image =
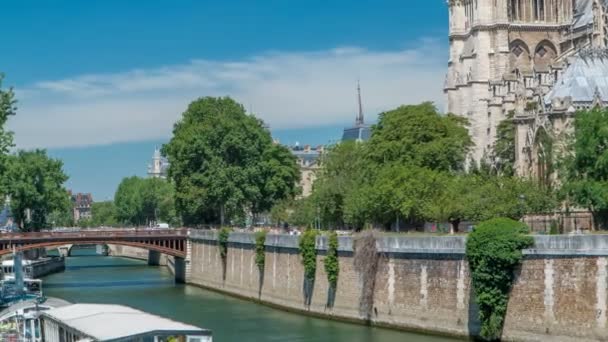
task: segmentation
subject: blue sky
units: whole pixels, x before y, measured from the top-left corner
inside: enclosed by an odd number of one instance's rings
[[[433,100],[442,108],[441,90],[447,55],[447,10],[443,0],[415,1],[392,0],[370,1],[317,0],[235,1],[24,1],[3,4],[3,52],[0,56],[0,70],[6,73],[5,85],[15,86],[19,101],[19,112],[8,125],[15,131],[17,145],[21,148],[47,147],[52,155],[64,160],[66,172],[72,177],[67,185],[75,191],[92,192],[96,199],[110,198],[122,176],[143,175],[154,148],[170,138],[171,126],[190,101],[200,96],[230,95],[266,121],[281,142],[321,144],[339,138],[342,127],[353,122],[356,109],[355,80],[361,79],[365,112],[371,122],[380,111],[402,104]]]

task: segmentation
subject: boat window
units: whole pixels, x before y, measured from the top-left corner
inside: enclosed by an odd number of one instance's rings
[[[64,327],[59,327],[59,342],[66,342],[65,333],[64,329],[62,328]]]

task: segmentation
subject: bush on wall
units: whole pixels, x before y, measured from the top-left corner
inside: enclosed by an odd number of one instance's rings
[[[265,261],[265,243],[267,231],[260,231],[255,234],[255,262],[258,267],[258,268],[262,273],[264,271]]]
[[[327,275],[328,281],[331,288],[336,288],[339,274],[338,245],[338,237],[336,231],[331,231],[328,236],[328,246],[326,258],[324,260],[325,271]]]
[[[224,281],[226,277],[226,263],[228,248],[228,241],[231,229],[227,227],[224,227],[220,229],[218,236],[218,244],[222,265],[222,275]]]
[[[527,248],[533,245],[533,237],[527,236],[528,228],[524,223],[505,218],[496,218],[479,224],[468,237],[466,245],[466,256],[468,260],[471,272],[476,301],[479,308],[479,318],[481,322],[480,336],[487,340],[498,340],[501,336],[508,303],[508,297],[514,278],[514,270],[522,259],[522,249]]]
[[[337,287],[338,278],[339,274],[339,268],[338,249],[339,245],[338,236],[335,231],[331,231],[328,235],[328,245],[327,252],[326,256],[324,260],[324,266],[328,281],[329,285],[327,303],[327,307],[332,308],[334,304],[335,298],[335,294]]]
[[[316,258],[317,254],[316,245],[316,238],[318,234],[317,230],[308,229],[300,236],[299,243],[299,250],[301,257],[301,261],[304,268],[304,282],[303,286],[304,290],[304,303],[306,306],[310,306],[312,298],[312,292],[314,287],[314,283],[316,271]]]

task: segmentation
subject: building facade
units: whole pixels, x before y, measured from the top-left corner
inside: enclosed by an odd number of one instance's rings
[[[92,205],[93,201],[91,193],[77,193],[75,194],[71,194],[72,205],[73,209],[73,217],[74,223],[84,219],[92,219]]]
[[[602,98],[606,99],[605,86],[601,80],[606,78],[604,50],[608,43],[608,0],[448,0],[450,55],[444,89],[447,100],[446,111],[467,118],[470,123],[469,130],[475,145],[470,157],[477,161],[490,155],[496,136],[496,128],[501,121],[513,118],[517,124],[516,143],[516,169],[519,175],[538,175],[543,172],[543,148],[539,142],[545,134],[558,138],[571,127],[571,118],[578,109],[587,108],[594,102],[603,103]],[[595,98],[590,100],[589,93]]]
[[[297,158],[297,162],[300,169],[300,181],[299,186],[302,191],[300,196],[304,198],[309,196],[312,194],[313,184],[317,177],[317,173],[321,167],[321,157],[325,151],[323,146],[312,147],[309,145],[301,146],[297,144],[294,146],[289,147],[293,155]]]

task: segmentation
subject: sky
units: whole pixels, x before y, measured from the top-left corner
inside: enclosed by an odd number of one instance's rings
[[[21,1],[3,3],[2,16],[3,30],[0,69],[6,75],[2,87],[13,86],[18,100],[18,113],[9,120],[9,128],[15,132],[15,144],[22,149],[46,148],[50,155],[64,160],[64,169],[70,178],[66,186],[76,192],[91,192],[96,200],[110,199],[122,177],[134,175],[144,176],[154,148],[170,140],[172,126],[191,101],[202,96],[231,96],[268,124],[274,136],[286,144],[326,144],[340,138],[343,127],[352,125],[357,110],[356,85],[360,79],[366,121],[374,122],[380,112],[404,104],[433,101],[443,109],[442,86],[448,57],[447,10],[444,0],[413,1],[395,0],[316,0],[132,1],[116,0],[94,1]]]

